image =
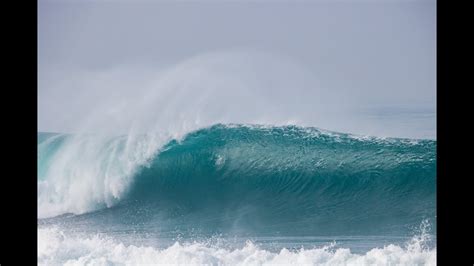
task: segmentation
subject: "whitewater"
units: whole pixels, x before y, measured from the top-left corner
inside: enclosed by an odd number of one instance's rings
[[[384,247],[372,249],[364,254],[355,254],[348,248],[337,248],[333,243],[319,248],[290,250],[285,248],[275,252],[266,250],[248,240],[242,248],[228,249],[203,243],[182,243],[176,242],[169,247],[161,249],[148,246],[125,245],[110,238],[96,235],[88,237],[71,237],[56,229],[40,229],[38,233],[39,238],[38,255],[39,265],[151,265],[159,264],[168,265],[288,265],[292,264],[303,265],[436,265],[436,249],[423,248],[423,239],[415,238],[405,246],[400,246],[391,244]]]
[[[421,137],[425,132],[405,137],[394,137],[389,126],[377,126],[337,104],[342,101],[325,90],[308,90],[307,86],[316,86],[310,75],[295,64],[267,54],[229,52],[200,55],[159,72],[151,78],[137,75],[143,82],[131,92],[130,86],[119,86],[122,70],[87,79],[86,87],[92,91],[114,79],[114,87],[107,86],[103,95],[92,94],[93,107],[70,119],[73,129],[68,132],[38,132],[38,264],[46,265],[289,265],[436,265],[436,140]],[[343,106],[357,106],[349,98]],[[126,84],[139,84],[133,80]]]

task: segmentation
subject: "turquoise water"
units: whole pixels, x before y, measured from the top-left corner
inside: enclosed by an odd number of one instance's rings
[[[188,134],[180,140],[170,140],[142,164],[137,165],[129,172],[117,167],[122,162],[117,155],[130,150],[126,135],[102,139],[94,154],[98,154],[94,173],[101,173],[103,180],[93,186],[91,191],[81,185],[76,190],[85,190],[80,199],[94,196],[94,200],[88,200],[81,211],[63,204],[61,211],[38,220],[39,229],[58,228],[64,233],[82,239],[99,234],[124,245],[147,246],[158,250],[170,248],[176,243],[204,243],[229,250],[237,250],[250,242],[269,252],[277,252],[282,249],[313,249],[334,243],[340,248],[349,248],[353,254],[360,254],[392,244],[402,247],[416,236],[429,235],[428,251],[435,248],[436,212],[436,140],[426,140],[362,137],[294,126],[272,127],[237,125],[217,125]],[[82,176],[70,169],[54,175],[54,165],[65,158],[69,141],[75,139],[71,135],[47,133],[38,133],[38,171],[40,203],[39,210],[62,204],[69,194],[55,194],[48,199],[49,191],[62,189]],[[118,191],[107,187],[111,179],[128,174],[122,190],[108,201],[96,196]],[[68,182],[61,184],[63,175],[68,175]],[[79,184],[88,184],[90,178]],[[76,154],[78,161],[82,154]]]

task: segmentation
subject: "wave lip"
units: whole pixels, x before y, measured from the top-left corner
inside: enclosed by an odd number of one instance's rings
[[[51,217],[67,213],[79,214],[110,207],[116,204],[128,190],[133,179],[139,168],[147,165],[148,160],[156,154],[166,139],[158,134],[150,134],[122,136],[114,136],[87,134],[62,134],[38,133],[38,218],[44,218]]]

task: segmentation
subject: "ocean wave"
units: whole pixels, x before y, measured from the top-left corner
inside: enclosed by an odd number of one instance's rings
[[[181,226],[184,231],[192,220],[194,230],[210,228],[222,232],[279,232],[283,234],[330,234],[335,233],[362,234],[383,232],[402,233],[423,219],[435,220],[436,170],[436,142],[429,140],[359,138],[346,134],[326,132],[318,129],[292,126],[278,127],[234,125],[217,125],[187,134],[183,139],[173,139],[160,146],[152,136],[101,138],[95,136],[39,135],[38,208],[40,219],[67,213],[82,214],[106,221],[113,220],[136,225],[156,226],[157,219],[165,232]]]

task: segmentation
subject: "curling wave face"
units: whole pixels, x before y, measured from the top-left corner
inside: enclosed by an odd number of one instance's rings
[[[193,234],[208,234],[223,233],[259,235],[356,235],[382,234],[405,235],[422,220],[427,219],[435,226],[436,164],[436,140],[385,139],[328,132],[314,128],[305,128],[293,126],[275,127],[218,124],[214,126],[192,132],[180,139],[171,139],[152,135],[108,137],[89,135],[80,136],[42,133],[38,135],[39,152],[38,157],[38,211],[44,223],[58,219],[67,219],[70,224],[90,226],[87,220],[93,219],[106,228],[139,228],[161,232],[185,232],[191,230]],[[51,217],[69,213],[80,215]]]

